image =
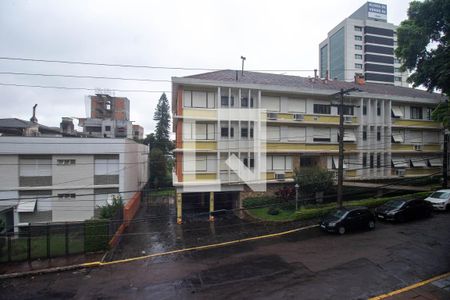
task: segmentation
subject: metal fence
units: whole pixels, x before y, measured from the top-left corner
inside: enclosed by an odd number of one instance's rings
[[[30,261],[39,258],[51,258],[75,254],[99,251],[107,249],[109,241],[122,222],[122,214],[118,213],[115,219],[111,220],[90,220],[82,222],[48,223],[38,224],[34,224],[27,226],[20,226],[16,232],[4,234],[0,236],[0,262],[22,261],[26,260]]]

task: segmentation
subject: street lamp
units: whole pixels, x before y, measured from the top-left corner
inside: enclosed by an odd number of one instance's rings
[[[297,212],[298,208],[298,196],[299,192],[298,194],[299,189],[299,185],[297,182],[295,185],[295,194],[296,192],[295,197],[296,201],[295,202],[296,206],[295,207]]]

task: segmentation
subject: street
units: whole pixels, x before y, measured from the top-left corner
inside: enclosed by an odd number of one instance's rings
[[[280,237],[240,243],[235,245],[206,250],[194,251],[96,268],[2,281],[2,299],[122,299],[126,298],[141,299],[242,299],[259,298],[270,299],[293,298],[310,299],[363,299],[391,291],[450,270],[450,218],[448,213],[436,213],[434,218],[402,224],[390,224],[378,223],[375,231],[350,233],[344,236],[326,234],[316,228]]]

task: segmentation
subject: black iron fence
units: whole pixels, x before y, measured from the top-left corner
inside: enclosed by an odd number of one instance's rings
[[[68,255],[100,251],[108,249],[110,240],[122,223],[124,213],[120,210],[112,220],[90,220],[82,222],[48,223],[38,224],[34,224],[27,226],[21,226],[14,232],[5,234],[0,236],[0,262],[5,262],[31,260],[39,258],[51,258]]]

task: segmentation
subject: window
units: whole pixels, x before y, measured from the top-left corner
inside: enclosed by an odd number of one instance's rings
[[[360,32],[362,32],[362,27],[360,26],[354,26],[354,30]]]
[[[400,60],[396,58],[394,58],[394,63],[400,64]]]
[[[281,171],[288,170],[292,170],[292,157],[290,156],[270,156],[270,155],[266,157],[266,169],[268,170]]]
[[[381,154],[379,153],[377,153],[376,162],[376,166],[377,168],[381,168]]]
[[[228,139],[229,135],[228,137],[229,132],[229,128],[227,127],[221,127],[221,137],[227,137]],[[234,137],[234,129],[232,126],[230,129],[230,137]]]
[[[250,138],[253,138],[254,136],[254,129],[252,128],[250,128]]]
[[[119,159],[117,158],[104,158],[95,159],[95,175],[118,175],[119,173]]]
[[[268,112],[279,112],[280,110],[281,97],[268,96],[262,96],[261,99],[261,108],[265,108]]]
[[[221,106],[223,107],[234,106],[234,98],[232,95],[230,98],[227,96],[222,96],[221,99]],[[229,106],[229,99],[231,103]]]
[[[360,54],[355,54],[355,59],[362,59],[362,55]]]
[[[411,119],[422,119],[423,117],[422,111],[422,107],[413,107],[413,105],[410,109],[411,115]]]
[[[365,128],[363,131],[363,141],[366,141],[367,139],[367,131]]]
[[[314,104],[313,110],[315,114],[331,114],[331,107],[330,105],[318,104]]]
[[[215,124],[211,123],[198,123],[196,122],[191,121],[187,122],[183,122],[183,139],[186,140],[215,140]]]
[[[425,118],[426,120],[430,120],[432,119],[431,116],[433,109],[428,107],[426,108],[425,109]]]
[[[365,167],[367,166],[367,153],[363,153],[362,160],[362,166]]]
[[[74,193],[60,193],[62,194],[58,194],[58,198],[76,198],[76,194]]]
[[[356,41],[362,41],[362,36],[358,35],[355,35],[354,37]]]
[[[358,69],[362,69],[363,66],[361,65],[363,64],[355,63],[355,68]]]
[[[58,159],[57,161],[57,165],[74,165],[76,164],[76,160],[74,159]]]
[[[381,141],[381,132],[379,131],[377,131],[377,141]]]
[[[193,91],[185,90],[184,92],[183,99],[184,107],[203,108],[214,108],[215,106],[215,93],[213,92]]]
[[[111,130],[111,126],[105,126],[105,131],[106,131],[110,132]]]
[[[377,116],[380,116],[381,114],[381,103],[379,102],[377,102]]]
[[[250,168],[254,168],[254,158],[250,158],[250,160],[248,158],[244,158],[243,163],[245,166]],[[249,166],[249,161],[250,161],[250,165]]]
[[[241,137],[244,138],[248,138],[248,128],[241,128]]]
[[[39,176],[51,176],[52,174],[52,162],[51,158],[46,159],[32,158],[20,158],[19,163],[19,172],[20,176],[28,177],[28,176],[32,177]]]
[[[367,107],[364,103],[363,106],[363,115],[367,115]]]
[[[331,129],[329,128],[314,128],[314,132],[313,141],[316,142],[330,142],[331,140]]]
[[[374,168],[374,155],[372,154],[370,154],[370,168]]]
[[[345,106],[344,104],[343,109],[343,114],[346,115],[353,115],[353,106]],[[338,113],[340,116],[340,108],[342,107],[338,106]]]
[[[394,80],[398,82],[401,82],[402,80],[403,79],[399,76],[394,76]]]
[[[362,45],[355,45],[355,50],[362,50]]]
[[[249,101],[248,97],[242,97],[241,100],[241,107],[249,107]],[[253,98],[250,98],[250,107],[253,107],[253,102],[254,104]]]
[[[394,72],[399,73],[400,72],[400,68],[396,68],[398,67],[394,68]]]
[[[267,126],[266,129],[266,134],[267,140],[280,140],[280,127],[274,126]]]

